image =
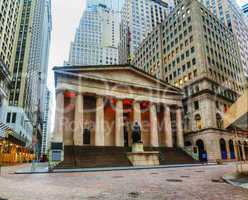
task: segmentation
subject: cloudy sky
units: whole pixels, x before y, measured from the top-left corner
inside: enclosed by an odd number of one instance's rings
[[[52,35],[52,39],[50,52],[49,73],[49,78],[48,76],[49,84],[49,88],[51,89],[53,88],[52,75],[52,70],[51,70],[53,66],[58,66],[63,65],[63,62],[68,59],[70,43],[74,38],[75,31],[79,23],[80,18],[85,8],[86,0],[53,0],[52,3],[53,30]],[[238,3],[241,5],[246,2],[248,2],[248,0],[238,0]]]

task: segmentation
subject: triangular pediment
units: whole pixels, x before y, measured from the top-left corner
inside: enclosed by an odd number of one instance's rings
[[[159,80],[152,76],[143,72],[143,71],[132,66],[124,65],[118,65],[114,66],[110,65],[112,66],[86,66],[78,67],[80,66],[72,67],[74,66],[62,67],[54,67],[55,73],[57,72],[73,74],[76,76],[80,76],[84,77],[98,79],[113,82],[123,83],[134,86],[140,86],[148,88],[157,88],[175,93],[176,92],[180,93],[181,91],[180,89],[173,86],[163,81]]]

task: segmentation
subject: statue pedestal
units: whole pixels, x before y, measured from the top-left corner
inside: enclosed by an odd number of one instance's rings
[[[132,152],[127,153],[128,158],[134,167],[135,166],[155,166],[160,164],[159,161],[159,152],[157,151],[144,151],[143,143],[134,143],[132,146]]]
[[[132,152],[135,153],[140,152],[144,152],[144,150],[143,143],[136,143],[132,144]]]

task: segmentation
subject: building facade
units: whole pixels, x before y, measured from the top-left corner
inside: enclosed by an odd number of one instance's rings
[[[247,19],[244,15],[241,8],[238,5],[235,0],[202,0],[203,4],[227,26],[235,35],[237,37],[239,49],[241,56],[242,65],[244,70],[245,76],[247,76],[248,78],[248,30]]]
[[[121,20],[120,37],[121,39],[119,45],[119,60],[121,64],[129,63],[133,58],[134,53],[139,46],[142,41],[147,35],[150,32],[156,27],[156,25],[162,22],[168,14],[172,8],[170,1],[154,0],[142,1],[144,0],[128,0],[124,2],[121,14]]]
[[[88,1],[87,7],[80,21],[80,24],[76,31],[74,42],[71,43],[69,58],[68,62],[65,62],[65,64],[70,65],[88,65],[111,64],[118,64],[118,54],[119,32],[119,13],[116,11],[109,8],[110,1],[106,6],[103,1]]]
[[[185,145],[191,147],[198,147],[199,153],[199,158],[201,158],[203,152],[207,151],[209,160],[224,159],[233,159],[238,156],[233,144],[237,141],[234,136],[235,134],[223,128],[223,114],[227,111],[229,107],[243,91],[245,80],[243,74],[243,70],[236,38],[232,31],[207,9],[202,4],[195,0],[187,0],[183,2],[179,1],[173,12],[168,16],[164,22],[151,32],[141,45],[141,48],[135,53],[134,65],[144,70],[149,73],[156,74],[160,78],[170,83],[183,89],[184,93],[183,101],[184,119]],[[244,140],[244,137],[239,140]]]
[[[70,158],[70,146],[85,147],[89,146],[98,147],[131,147],[133,143],[132,140],[132,127],[136,121],[141,127],[141,139],[145,147],[171,147],[175,146],[183,148],[184,142],[182,124],[182,94],[180,89],[157,79],[132,66],[126,65],[100,65],[98,66],[78,66],[58,67],[54,68],[56,84],[56,103],[55,128],[52,141],[58,143],[63,144],[66,154],[65,159],[68,159],[67,154]],[[171,126],[173,120],[176,128],[175,129]],[[77,152],[79,156],[81,152]]]
[[[50,0],[21,0],[20,3],[20,7],[18,12],[17,29],[15,36],[15,43],[13,47],[13,59],[9,69],[11,78],[10,91],[9,90],[8,104],[5,109],[3,115],[7,116],[9,111],[15,111],[14,113],[10,113],[10,116],[20,115],[28,119],[24,122],[29,124],[27,125],[34,127],[27,129],[25,135],[29,135],[28,139],[32,138],[32,133],[39,133],[41,139],[41,129],[43,121],[42,116],[44,112],[44,101],[48,63],[48,58],[50,41],[51,27],[51,4]],[[14,126],[12,127],[18,127],[18,120]],[[27,141],[27,145],[33,142],[31,141]]]
[[[51,102],[52,98],[51,93],[47,87],[45,97],[46,97],[45,104],[45,109],[43,119],[42,137],[42,143],[41,152],[41,156],[47,155],[48,151],[48,145],[50,137],[52,116],[51,115]]]
[[[245,3],[242,7],[243,12],[248,18],[248,2],[246,5]]]
[[[15,35],[17,31],[17,24],[20,5],[19,1],[7,1],[1,0],[0,3],[0,17],[1,15],[0,24],[0,119],[1,117],[0,124],[0,137],[4,137],[4,132],[7,127],[6,124],[5,119],[2,119],[3,109],[7,104],[8,97],[9,93],[10,81],[10,67],[13,59],[13,55],[15,40]]]
[[[112,10],[116,11],[117,12],[121,12],[122,6],[124,5],[124,1],[126,0],[117,0],[119,1],[113,0],[87,0],[87,5],[88,7],[91,6],[95,7],[93,6],[101,4],[105,5]]]

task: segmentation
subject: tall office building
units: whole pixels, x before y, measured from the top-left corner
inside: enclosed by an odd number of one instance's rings
[[[200,0],[206,7],[224,23],[235,35],[237,37],[238,41],[239,48],[241,56],[242,64],[244,71],[245,74],[248,78],[248,27],[246,19],[242,11],[238,5],[237,6],[236,0]]]
[[[17,25],[19,9],[20,5],[19,1],[10,1],[0,0],[0,137],[3,137],[5,130],[9,128],[6,124],[6,117],[3,111],[4,107],[7,106],[7,100],[9,92],[10,80],[10,67],[13,60],[13,55],[15,39],[15,35],[17,31]]]
[[[51,25],[51,4],[50,0],[21,0],[18,21],[18,31],[15,36],[16,38],[16,42],[13,55],[14,57],[10,70],[12,80],[11,85],[9,99],[9,105],[5,107],[4,112],[7,117],[9,125],[23,138],[25,138],[27,144],[31,144],[32,140],[32,133],[39,133],[37,136],[39,139],[41,146],[41,137],[45,97],[46,79],[47,75],[49,47],[50,43]],[[21,119],[23,120],[16,120]]]
[[[76,31],[75,38],[71,45],[70,49],[69,60],[66,64],[69,65],[90,65],[113,64],[118,64],[118,54],[119,32],[119,13],[111,9],[105,5],[101,3],[102,1],[88,1],[87,7],[80,21],[80,24]]]
[[[248,3],[244,5],[243,4],[242,9],[244,14],[248,17]]]
[[[119,46],[119,60],[121,64],[127,63],[131,61],[134,53],[137,49],[142,41],[148,34],[150,32],[155,28],[157,24],[161,23],[169,13],[171,5],[170,6],[168,2],[160,0],[126,0],[122,9],[121,16],[121,23],[120,38],[121,38]]]
[[[223,115],[232,104],[243,91],[244,87],[244,79],[238,45],[236,38],[232,31],[207,9],[200,3],[196,0],[187,0],[179,2],[174,10],[166,19],[162,24],[155,28],[142,43],[140,49],[135,53],[134,65],[153,75],[157,73],[160,78],[167,82],[183,89],[184,93],[183,103],[184,119],[185,145],[189,147],[198,147],[200,159],[203,152],[207,151],[209,160],[224,159],[234,159],[236,151],[234,153],[234,143],[245,140],[244,135],[240,135],[234,140],[235,133],[223,129]]]
[[[121,12],[122,6],[124,5],[124,1],[126,0],[87,0],[87,6],[88,8],[92,6],[94,7],[96,5],[103,4],[101,5],[106,5],[109,9],[119,12]]]
[[[42,138],[42,143],[41,152],[41,156],[46,155],[47,155],[48,151],[48,147],[49,141],[51,130],[51,106],[52,100],[51,93],[48,88],[46,88],[45,99],[44,111],[43,116],[43,121]]]

